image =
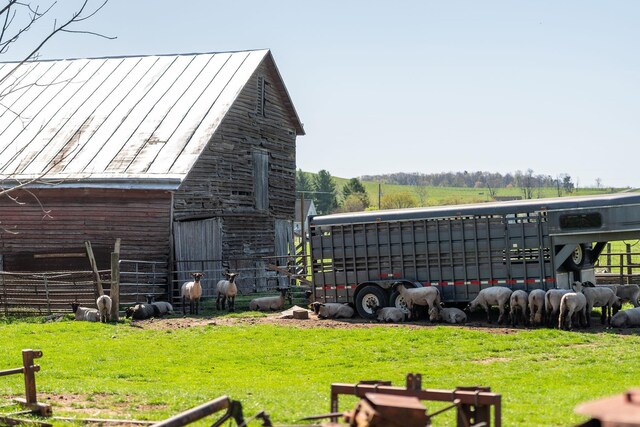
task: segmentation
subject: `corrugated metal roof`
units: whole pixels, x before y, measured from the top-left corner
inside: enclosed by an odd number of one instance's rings
[[[60,180],[66,185],[77,185],[81,182],[102,186],[176,188],[189,171],[240,92],[261,62],[270,54],[268,49],[242,52],[43,61],[25,63],[16,68],[16,63],[0,63],[0,180],[23,181],[46,175],[47,181]],[[298,134],[304,133],[293,108]]]

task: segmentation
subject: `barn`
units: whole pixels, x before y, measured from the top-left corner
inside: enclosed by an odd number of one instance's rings
[[[3,191],[0,200],[0,268],[3,272],[90,270],[85,243],[90,242],[99,270],[108,269],[115,242],[120,239],[120,259],[166,266],[162,270],[167,283],[177,280],[174,271],[236,269],[259,265],[267,258],[287,255],[291,243],[294,214],[296,137],[305,131],[269,49],[233,52],[57,60],[0,64],[0,181]]]

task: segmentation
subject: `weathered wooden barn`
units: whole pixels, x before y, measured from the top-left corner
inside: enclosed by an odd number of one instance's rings
[[[296,137],[305,132],[269,49],[239,52],[60,60],[0,64],[0,181],[3,188],[15,188],[0,198],[0,268],[4,271],[90,270],[84,241],[90,241],[100,269],[109,269],[109,255],[117,238],[121,238],[121,259],[162,262],[186,271],[199,265],[184,262],[198,260],[222,260],[222,266],[235,269],[262,257],[287,255],[294,215]]]

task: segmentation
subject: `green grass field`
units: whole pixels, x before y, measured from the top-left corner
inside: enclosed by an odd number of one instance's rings
[[[546,329],[463,328],[425,325],[417,327],[300,328],[256,323],[231,326],[217,326],[213,317],[209,324],[160,330],[135,327],[128,323],[106,324],[67,321],[39,324],[20,321],[0,323],[0,370],[21,366],[21,350],[27,348],[41,349],[45,356],[37,361],[43,368],[37,375],[38,392],[48,396],[65,396],[73,410],[84,408],[83,416],[159,420],[223,395],[241,401],[247,416],[265,408],[276,425],[294,424],[301,417],[328,412],[330,383],[335,382],[356,382],[367,379],[391,380],[396,385],[404,385],[406,373],[422,373],[424,388],[452,389],[456,386],[484,385],[503,396],[503,426],[568,426],[585,419],[573,413],[573,408],[581,402],[621,392],[638,385],[636,351],[640,337],[609,330],[569,332]],[[19,396],[23,389],[21,376],[0,377],[0,396],[6,398]],[[76,411],[54,406],[54,416],[78,416]],[[450,414],[437,417],[434,425],[455,425]],[[350,410],[355,401],[348,402],[339,409]],[[439,406],[427,404],[431,412]]]

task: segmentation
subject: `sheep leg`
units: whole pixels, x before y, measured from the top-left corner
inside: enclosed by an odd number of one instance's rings
[[[498,324],[502,324],[504,320],[505,314],[504,306],[503,305],[499,305],[499,313]]]
[[[601,307],[601,324],[604,325],[605,325],[607,317],[608,306],[606,305],[605,305]]]
[[[587,303],[586,312],[586,316],[587,326],[590,327],[591,325],[591,315],[593,307],[588,304]]]
[[[231,297],[229,297],[229,302],[228,304],[229,312],[231,312],[235,311],[235,296]]]
[[[186,315],[186,303],[185,298],[186,297],[182,296],[182,305],[183,315]]]
[[[194,303],[195,309],[195,314],[198,315],[199,313],[199,299],[196,299]]]
[[[220,302],[221,294],[219,293],[217,294],[216,303],[216,310],[220,310]]]

